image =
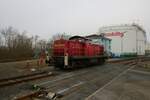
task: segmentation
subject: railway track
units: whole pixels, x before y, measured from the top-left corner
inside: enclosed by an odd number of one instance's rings
[[[44,82],[40,84],[39,83],[39,87],[44,87],[47,89],[43,90],[44,89],[37,91],[36,91],[23,95],[19,97],[15,98],[15,100],[26,100],[26,98],[35,97],[37,97],[42,94],[47,94],[51,91],[53,91],[51,90],[58,90],[56,89],[62,85],[60,84],[65,84],[66,81],[71,80],[76,77],[85,76],[83,75],[93,72],[90,70],[88,71],[82,72],[72,75],[57,79],[49,81]],[[67,88],[62,89],[58,89],[59,91],[56,92],[56,91],[55,92],[55,97],[59,97],[58,98],[62,96],[62,95],[66,95],[78,90],[77,88],[79,88],[85,84],[88,84],[88,81],[85,82],[81,81],[80,81],[76,83],[73,82],[73,84],[72,81],[69,81],[69,83],[67,81],[67,84],[71,84],[73,85],[71,86],[67,86],[69,87],[64,86],[62,86]],[[124,65],[127,65],[132,66],[136,64],[135,61],[131,61],[129,62],[124,62]],[[115,72],[114,71],[112,72],[110,70],[110,74],[107,75],[107,77],[111,76],[111,74],[113,75]],[[97,81],[99,77],[98,76],[95,80],[97,79]],[[122,72],[121,73],[123,73],[124,72],[122,68]],[[102,77],[101,79],[103,80],[104,78]],[[120,73],[119,71],[119,73],[117,72],[119,75]],[[127,68],[126,70],[128,70]],[[47,87],[46,85],[47,83]]]
[[[13,99],[15,100],[26,100],[26,98],[38,97],[38,96],[42,94],[42,95],[45,94],[49,93],[50,91],[56,90],[54,89],[58,87],[62,84],[64,84],[63,82],[67,81],[75,77],[81,77],[79,76],[90,75],[87,73],[94,73],[91,71],[89,71],[93,68],[85,68],[87,69],[83,71],[83,70],[78,71],[77,73],[73,71],[69,72],[70,73],[65,73],[58,75],[59,78],[52,80],[46,81],[39,84],[35,84],[40,87],[44,87],[44,90],[42,89],[35,91],[36,90],[27,93],[23,95],[17,96],[17,97]],[[0,81],[1,83],[0,82],[0,87],[5,86],[7,86],[20,83],[42,78],[45,77],[47,77],[53,75],[53,72],[48,74],[47,72],[41,72],[41,74],[37,73],[33,74],[35,75],[30,75],[14,77],[10,79],[1,79]],[[70,94],[70,93],[78,90],[75,88],[80,88],[82,85],[83,87],[86,82],[85,83],[81,81],[81,82],[79,81],[78,83],[74,83],[70,82],[66,84],[72,84],[72,86],[67,86],[69,87],[64,86],[62,86],[67,88],[61,89],[58,91],[57,92],[55,91],[56,95],[57,93],[60,94]],[[129,59],[131,60],[127,59],[129,60],[121,60],[115,61],[115,63],[119,63],[124,65],[128,65],[132,67],[132,66],[137,64],[138,61],[143,61],[148,60],[150,59]],[[113,72],[107,75],[107,77],[112,76],[110,75],[116,72],[114,72]],[[73,72],[74,72],[74,74],[69,74]],[[101,78],[102,80],[105,78]],[[95,78],[97,79],[100,77]],[[114,64],[113,61],[112,64]],[[28,99],[31,100],[33,99]],[[125,68],[124,70],[126,70]],[[111,72],[111,70],[109,71]],[[99,73],[101,73],[100,71]],[[59,98],[59,95],[58,96]]]
[[[131,58],[121,59],[108,61],[106,62],[111,63],[125,63],[127,62],[138,61],[136,62],[141,61],[149,61],[150,59],[150,57],[147,57],[144,56],[140,57],[135,57]]]
[[[54,74],[51,72],[40,72],[36,73],[24,75],[13,77],[8,78],[0,79],[0,88],[5,87],[3,86],[8,86],[20,83],[34,80],[47,77],[51,76]]]

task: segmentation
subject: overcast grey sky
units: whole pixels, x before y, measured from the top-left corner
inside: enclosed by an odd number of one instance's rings
[[[150,30],[150,0],[0,0],[0,27],[12,26],[20,30],[21,31],[25,30],[33,34],[37,34],[43,38],[47,39],[51,37],[51,35],[59,32],[67,32],[73,34],[77,34],[81,35],[90,33],[94,33],[98,31],[98,28],[104,25],[123,24],[127,23],[137,22],[145,28],[148,34],[149,34]]]

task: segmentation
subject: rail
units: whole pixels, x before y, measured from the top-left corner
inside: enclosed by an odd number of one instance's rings
[[[29,75],[24,75],[13,77],[8,78],[0,79],[0,88],[6,86],[12,85],[20,83],[34,80],[47,77],[51,76],[54,74],[51,72],[37,72],[39,73],[27,74]]]

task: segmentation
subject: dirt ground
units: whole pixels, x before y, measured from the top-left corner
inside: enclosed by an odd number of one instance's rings
[[[18,76],[23,75],[25,75],[38,72],[48,71],[52,69],[53,69],[53,67],[46,64],[45,63],[39,64],[39,60],[38,59],[36,60],[32,60],[20,61],[14,62],[0,63],[0,79],[4,79],[5,78]],[[20,92],[24,92],[28,93],[28,90],[30,90],[30,86],[31,86],[29,82],[24,82],[26,83],[22,83],[11,86],[0,88],[0,100],[12,100],[15,94],[16,95],[20,93]]]
[[[47,67],[48,67],[45,63],[41,64],[39,64],[39,60],[38,59],[36,60],[30,60],[22,61],[12,62],[4,63],[0,63],[0,79],[10,77],[21,75],[32,73],[36,71],[40,71],[46,68]]]
[[[144,63],[140,63],[133,68],[130,67],[132,66],[120,64],[107,64],[85,68],[69,71],[55,70],[51,65],[51,67],[44,64],[38,67],[37,60],[34,60],[30,61],[15,62],[7,63],[0,63],[1,70],[0,71],[0,78],[1,78],[31,73],[35,72],[30,70],[34,68],[38,71],[47,70],[52,71],[58,73],[54,76],[29,82],[18,84],[12,86],[1,88],[0,89],[0,100],[11,100],[16,96],[27,93],[33,91],[31,85],[34,84],[39,84],[44,83],[43,87],[48,87],[50,92],[59,93],[63,94],[63,97],[57,99],[66,100],[118,100],[150,100],[150,67],[149,69],[150,62]]]
[[[98,90],[88,97],[87,100],[150,100],[150,70],[149,68],[144,66],[144,63],[142,68],[142,66],[136,66],[136,67],[132,69],[127,71],[127,72],[120,76],[115,80],[111,81],[111,83],[107,85],[107,84],[103,87]],[[150,65],[150,62],[147,62],[146,64]]]
[[[28,93],[32,91],[31,86],[33,84],[45,83],[45,82],[47,83],[41,86],[44,87],[49,87],[49,91],[56,93],[61,93],[64,95],[66,95],[59,99],[68,100],[82,100],[94,92],[102,86],[104,85],[119,74],[120,73],[129,67],[130,66],[125,66],[113,64],[114,65],[109,64],[105,64],[105,65],[96,66],[85,68],[69,71],[65,71],[59,70],[55,72],[59,73],[54,76],[38,80],[33,80],[35,81],[23,83],[7,87],[1,88],[0,90],[0,94],[1,100],[10,100],[16,96],[21,95],[25,94],[23,93]]]

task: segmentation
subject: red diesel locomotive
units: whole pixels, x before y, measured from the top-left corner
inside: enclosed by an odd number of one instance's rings
[[[53,48],[53,57],[52,55],[54,62],[54,66],[57,67],[65,69],[78,67],[82,65],[84,66],[96,64],[101,64],[105,62],[106,55],[105,57],[104,52],[104,47],[101,45],[94,44],[90,43],[90,40],[80,36],[74,36],[67,40],[62,39],[56,40],[54,41]]]

